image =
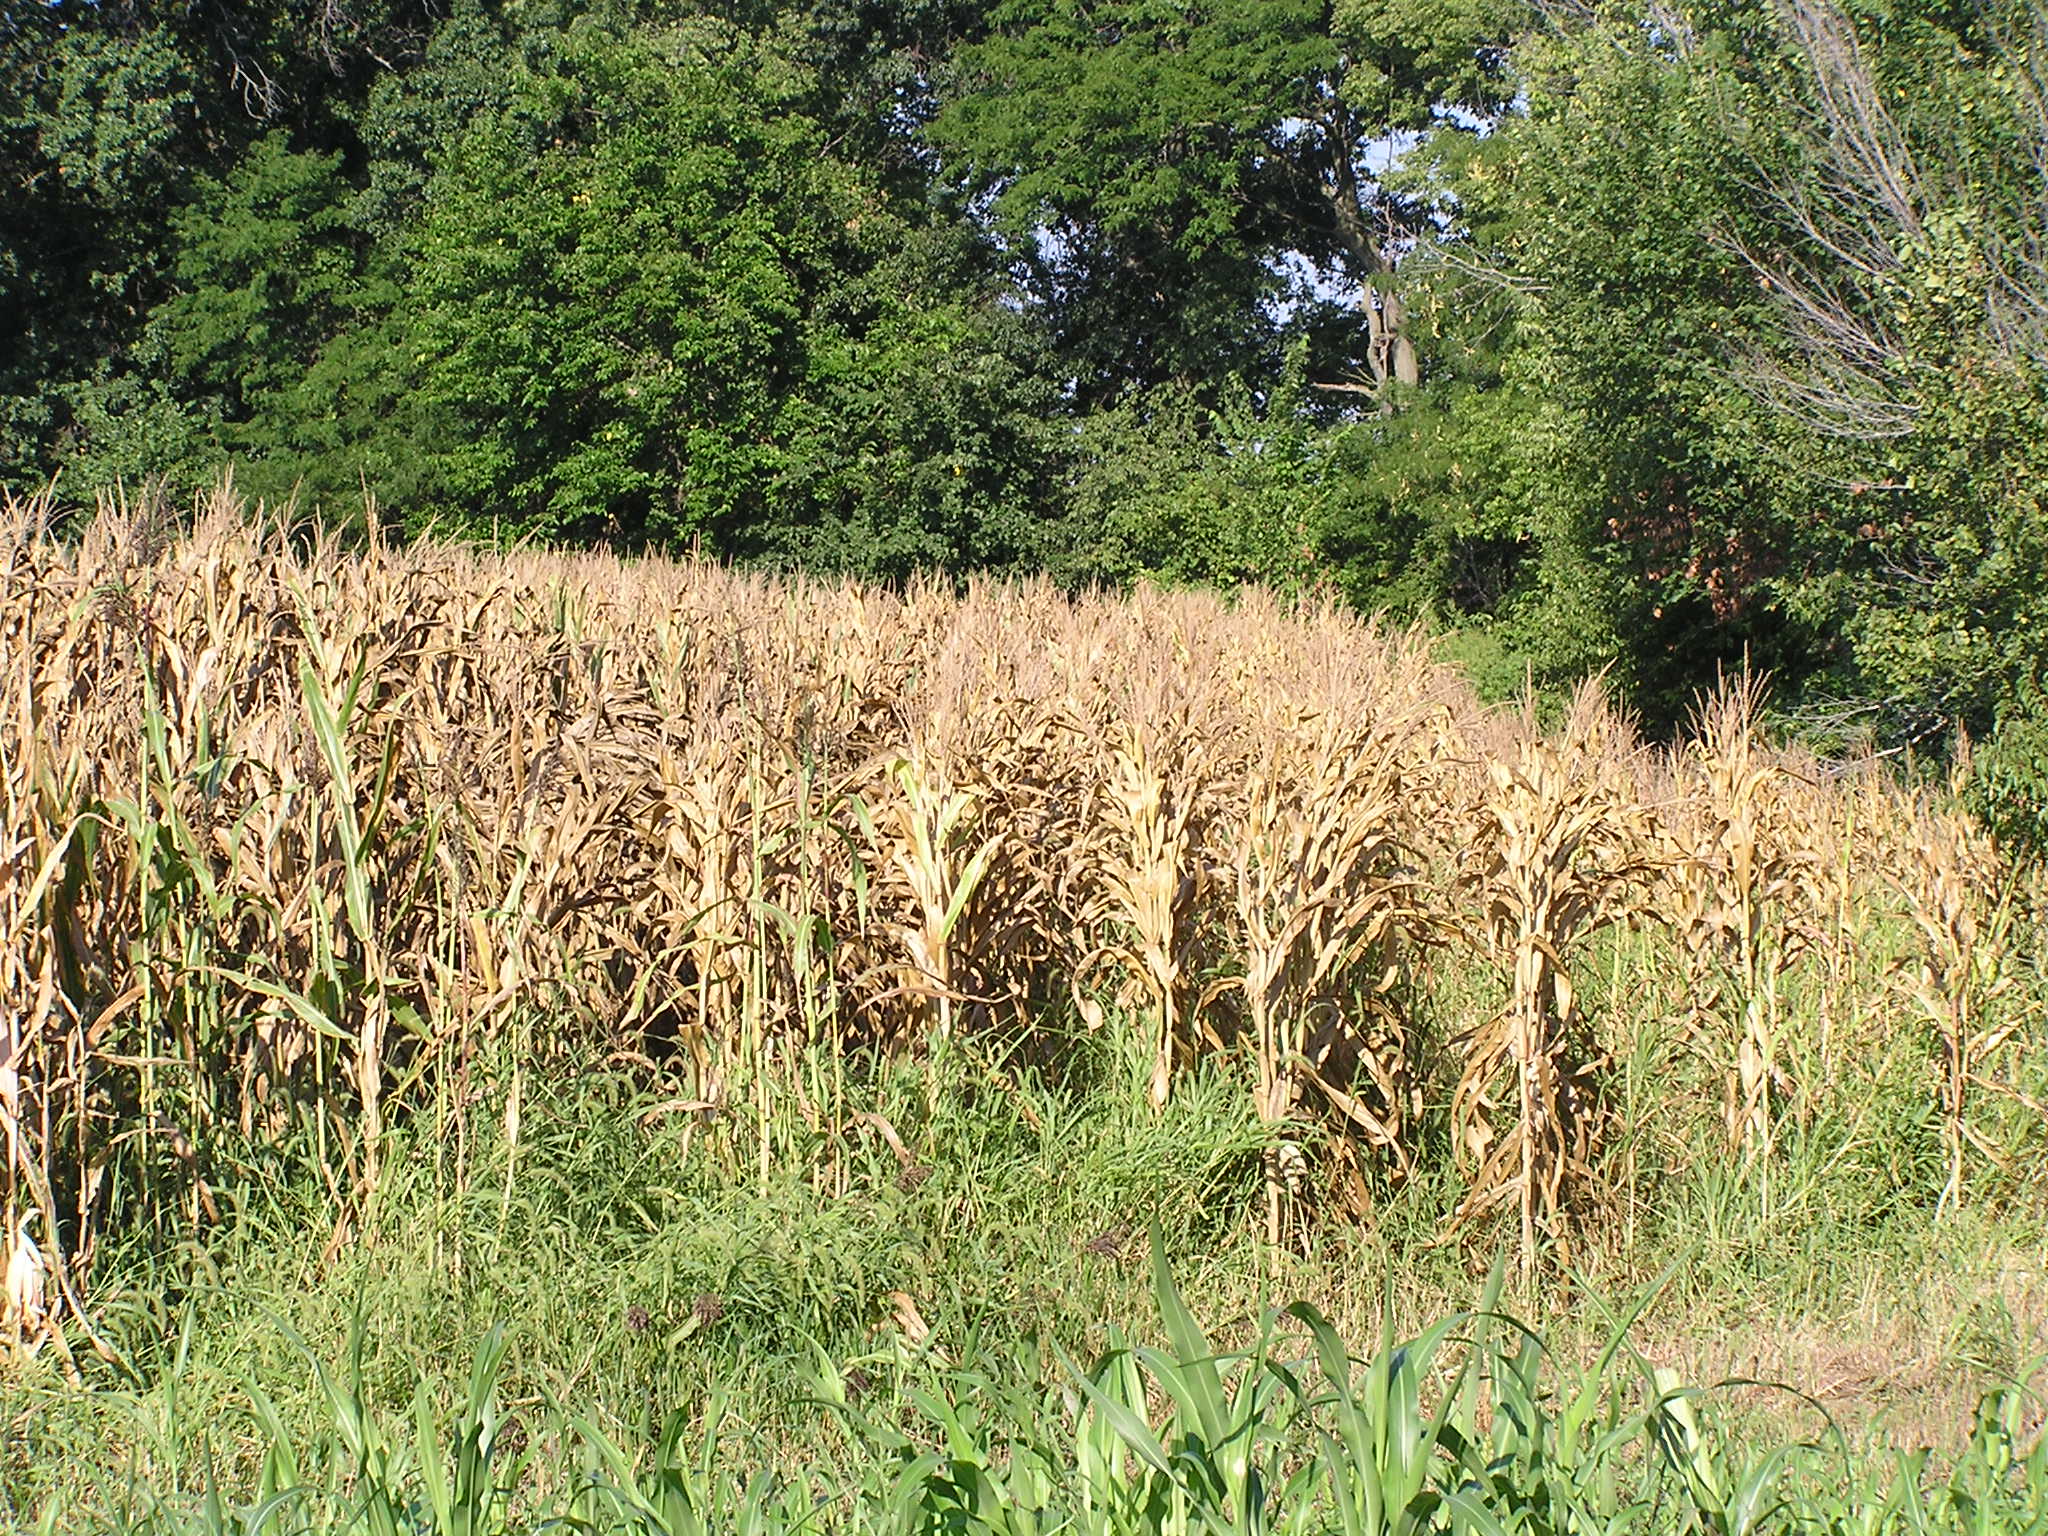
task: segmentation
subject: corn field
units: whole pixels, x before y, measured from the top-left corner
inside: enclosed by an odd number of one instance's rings
[[[1589,686],[1557,717],[1483,706],[1421,636],[1255,593],[1067,597],[1047,585],[916,585],[894,592],[661,561],[332,539],[265,520],[224,490],[175,529],[158,506],[105,504],[57,537],[49,500],[10,504],[0,527],[0,1102],[7,1232],[35,1249],[49,1286],[13,1325],[83,1303],[95,1252],[124,1225],[221,1220],[220,1173],[255,1146],[311,1147],[341,1210],[369,1198],[406,1122],[458,1160],[487,1064],[579,1059],[641,1073],[762,1166],[806,1157],[825,1181],[858,1118],[835,1085],[841,1064],[992,1040],[1024,1062],[1087,1030],[1133,1030],[1155,1103],[1208,1063],[1237,1071],[1271,1133],[1262,1219],[1273,1244],[1444,1157],[1464,1180],[1454,1230],[1507,1222],[1526,1266],[1558,1253],[1631,1171],[1611,1154],[1616,1039],[1590,993],[1643,992],[1648,965],[1675,1058],[1664,1151],[1764,1160],[1782,1129],[1853,1089],[1852,1063],[1906,1041],[1941,1141],[1941,1203],[2010,1157],[1985,1113],[2040,1115],[2019,1084],[2041,1035],[2012,983],[2024,902],[1977,828],[1876,766],[1844,771],[1765,742],[1759,690],[1744,682],[1703,703],[1691,747],[1654,750]]]

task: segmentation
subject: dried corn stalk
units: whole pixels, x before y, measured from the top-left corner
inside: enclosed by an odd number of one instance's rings
[[[1747,678],[1725,687],[1700,709],[1691,771],[1679,781],[1688,817],[1676,820],[1678,846],[1670,847],[1669,910],[1691,965],[1690,1006],[1709,1039],[1724,1010],[1739,1012],[1740,1029],[1728,1075],[1726,1118],[1731,1144],[1767,1155],[1775,1136],[1773,1105],[1789,1085],[1779,1059],[1780,987],[1785,974],[1817,942],[1823,865],[1812,853],[1795,819],[1794,781],[1785,763],[1762,743],[1759,722],[1763,697],[1761,682]]]
[[[1183,991],[1192,921],[1205,876],[1202,823],[1198,818],[1201,786],[1185,756],[1164,770],[1137,732],[1126,731],[1113,750],[1102,808],[1106,825],[1097,847],[1106,914],[1121,932],[1104,952],[1123,961],[1143,987],[1157,1033],[1148,1090],[1153,1105],[1162,1107],[1168,1099],[1176,1060],[1191,1053],[1193,1042],[1184,1038]]]
[[[1960,1199],[1970,1149],[2001,1166],[2006,1161],[1999,1149],[1970,1122],[1971,1090],[2001,1088],[1988,1074],[1993,1059],[2019,1031],[2023,1016],[2013,1012],[1999,1018],[1992,1007],[2011,987],[2003,962],[2013,914],[2009,903],[1994,899],[2000,881],[1997,857],[1987,837],[1954,814],[1929,813],[1921,821],[1919,880],[1900,883],[1920,939],[1917,955],[1898,978],[1932,1032],[1938,1066],[1937,1088],[1948,1174],[1937,1203],[1937,1216],[1953,1208]]]
[[[896,792],[875,822],[886,860],[910,895],[908,917],[894,926],[909,961],[901,985],[906,994],[923,1000],[929,1034],[941,1042],[951,1033],[957,1004],[963,999],[956,986],[961,968],[961,926],[969,905],[1004,843],[1001,834],[980,831],[980,794],[956,784],[946,768],[923,757],[899,759],[889,770]]]
[[[1300,722],[1277,738],[1251,777],[1247,807],[1234,833],[1230,856],[1245,965],[1241,980],[1256,1073],[1256,1108],[1266,1123],[1283,1128],[1295,1119],[1305,1086],[1319,1076],[1308,1052],[1311,1008],[1350,973],[1371,993],[1384,995],[1394,982],[1398,942],[1414,914],[1414,884],[1397,826],[1404,788],[1396,733],[1384,724],[1358,732],[1321,717]],[[1337,1088],[1332,1093],[1354,1128],[1373,1145],[1393,1151],[1400,1147],[1402,1094],[1388,1093],[1376,1112],[1363,1097]],[[1299,1182],[1302,1157],[1284,1139],[1266,1161],[1267,1236],[1276,1246],[1282,1239],[1289,1193]],[[1396,1060],[1378,1068],[1391,1087]]]
[[[1629,913],[1651,868],[1645,812],[1628,794],[1627,765],[1590,686],[1576,701],[1559,746],[1525,738],[1515,761],[1490,764],[1490,788],[1478,809],[1475,857],[1465,883],[1487,915],[1483,941],[1508,977],[1505,1008],[1463,1039],[1464,1065],[1452,1102],[1461,1149],[1473,1166],[1469,1192],[1453,1219],[1453,1230],[1505,1204],[1516,1210],[1524,1275],[1532,1271],[1540,1254],[1562,1239],[1560,1216],[1592,1174],[1599,1126],[1602,1057],[1585,1027],[1569,968],[1572,951],[1587,935]]]
[[[1532,1253],[1588,1178],[1597,1149],[1592,1046],[1569,987],[1574,944],[1627,908],[1648,842],[1636,744],[1587,698],[1561,736],[1483,709],[1416,636],[1388,636],[1336,609],[1188,592],[1070,600],[1045,585],[911,583],[894,593],[653,560],[286,538],[222,492],[179,533],[159,505],[109,503],[74,541],[47,535],[48,506],[9,503],[0,523],[0,1209],[45,1213],[35,1235],[54,1299],[89,1265],[109,1208],[138,1211],[176,1240],[215,1213],[210,1170],[294,1134],[346,1213],[374,1183],[389,1128],[431,1114],[460,1174],[487,1064],[527,1051],[669,1077],[723,1139],[751,1102],[761,1167],[846,1125],[818,1060],[875,1043],[996,1032],[1043,1055],[1062,1048],[1041,1010],[1109,955],[1143,1024],[1153,1098],[1200,1052],[1242,1048],[1279,1148],[1268,1171],[1268,1230],[1284,1238],[1318,1113],[1384,1167],[1412,1156],[1424,1056],[1388,985],[1416,937],[1467,926],[1509,983],[1503,1013],[1467,1038],[1453,1106],[1476,1175],[1467,1212],[1515,1204]],[[1777,983],[1814,911],[1843,909],[1848,886],[1804,892],[1805,868],[1898,867],[1932,925],[1923,1011],[1945,1032],[1952,1174],[1971,1123],[1959,1108],[2016,1053],[1982,1008],[2004,932],[1953,902],[1896,793],[1847,799],[1729,727],[1716,791],[1696,760],[1667,774],[1704,808],[1683,835],[1705,976],[1764,1004],[1744,1025],[1746,1114],[1773,1070]]]

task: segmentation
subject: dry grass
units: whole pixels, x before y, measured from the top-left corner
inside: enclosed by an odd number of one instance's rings
[[[1113,996],[1146,1024],[1154,1101],[1198,1058],[1234,1055],[1273,1133],[1266,1224],[1277,1244],[1333,1190],[1359,1204],[1423,1155],[1425,1104],[1450,1102],[1468,1165],[1462,1220],[1511,1209],[1528,1265],[1600,1198],[1605,1066],[1616,1045],[1580,1004],[1575,974],[1590,937],[1615,921],[1668,927],[1695,969],[1678,1030],[1729,1084],[1672,1109],[1723,1117],[1739,1145],[1766,1150],[1779,1115],[1811,1112],[1861,1043],[1907,1027],[1925,1034],[1958,1196],[1971,1150],[2000,1155],[1970,1120],[1974,1094],[2009,1093],[2015,1026],[1998,1008],[2001,876],[1981,836],[1873,772],[1841,777],[1762,742],[1755,695],[1737,687],[1706,707],[1697,751],[1652,753],[1590,688],[1553,732],[1526,711],[1486,711],[1422,641],[1335,610],[1187,593],[1070,600],[1046,586],[874,589],[765,578],[702,565],[373,542],[365,551],[255,525],[227,491],[174,535],[154,508],[105,507],[73,542],[43,532],[47,505],[12,505],[0,530],[0,995],[6,1230],[42,1211],[45,1263],[70,1306],[120,1190],[176,1191],[176,1220],[200,1227],[218,1215],[208,1149],[298,1134],[314,1141],[343,1208],[374,1188],[394,1115],[427,1116],[460,1160],[472,1064],[512,1030],[541,1031],[540,1047],[680,1077],[679,1107],[752,1125],[763,1176],[798,1123],[826,1180],[851,1116],[798,1066],[821,1052],[936,1050],[965,1033],[1034,1042],[1062,1012],[1101,1027]],[[1425,1050],[1409,1000],[1446,953],[1493,969],[1499,1007]],[[1871,948],[1868,923],[1903,903],[1923,937],[1909,994]],[[1788,1042],[1783,982],[1796,965],[1817,978],[1819,1031]]]

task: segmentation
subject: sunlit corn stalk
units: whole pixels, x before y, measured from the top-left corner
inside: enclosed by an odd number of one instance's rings
[[[1763,746],[1759,725],[1763,685],[1751,678],[1725,686],[1698,714],[1697,778],[1691,787],[1702,824],[1694,847],[1681,851],[1686,898],[1680,905],[1682,940],[1700,968],[1716,976],[1710,990],[1694,1004],[1705,1021],[1732,990],[1741,1014],[1741,1032],[1730,1077],[1726,1119],[1732,1143],[1755,1154],[1769,1153],[1775,1134],[1773,1100],[1787,1081],[1779,1062],[1779,997],[1782,978],[1813,941],[1819,899],[1813,863],[1784,809],[1788,772]]]
[[[835,970],[835,889],[856,884],[845,849],[834,832],[834,813],[841,808],[835,787],[821,780],[817,765],[802,745],[785,766],[791,782],[786,799],[794,815],[786,834],[790,853],[773,900],[763,902],[764,911],[779,928],[786,960],[786,983],[793,1011],[792,1077],[810,1131],[832,1149],[842,1144],[848,1111],[843,1068],[844,1040]],[[845,1174],[837,1161],[813,1163],[810,1176],[820,1192]],[[861,921],[857,895],[855,909],[844,930],[851,933]]]
[[[47,1209],[46,1252],[88,1252],[110,1209],[205,1219],[210,1160],[290,1137],[341,1208],[355,1204],[388,1132],[429,1105],[463,1161],[475,1061],[524,1053],[692,1078],[692,1100],[720,1099],[739,1060],[770,1065],[809,1125],[829,1125],[840,1058],[914,1023],[935,1039],[996,1015],[1036,1050],[1060,1048],[1039,1013],[1097,957],[1114,954],[1155,1023],[1145,1088],[1163,1097],[1180,1062],[1229,1036],[1255,1058],[1261,1104],[1283,1146],[1269,1197],[1299,1186],[1297,1122],[1325,1107],[1397,1167],[1413,1148],[1418,1057],[1382,989],[1405,906],[1485,908],[1484,945],[1511,980],[1492,1073],[1456,1099],[1481,1166],[1524,1120],[1535,1130],[1495,1171],[1543,1222],[1579,1174],[1569,1101],[1589,1059],[1560,979],[1593,926],[1500,872],[1421,900],[1382,840],[1499,854],[1501,805],[1538,849],[1568,838],[1490,778],[1489,757],[1529,781],[1521,725],[1485,711],[1415,638],[1393,641],[1342,613],[1195,593],[1071,600],[1045,587],[829,587],[692,564],[284,537],[223,496],[178,537],[148,506],[115,507],[66,543],[20,526],[0,539],[0,979],[10,1016],[10,1194]],[[1775,978],[1813,901],[1764,877],[1701,876],[1702,901],[1734,910],[1705,973],[1764,1006],[1743,1028],[1753,1063],[1772,1060]],[[1841,796],[1784,770],[1758,790],[1757,838],[1798,862],[1800,827]],[[1623,816],[1631,737],[1564,739],[1569,782],[1596,784]],[[1914,857],[1893,799],[1857,818],[1857,866]],[[1980,1011],[1957,1055],[1965,1085],[1999,1077]],[[1582,841],[1566,885],[1608,889],[1599,831]],[[1387,735],[1399,810],[1388,812],[1373,759],[1347,753]],[[1241,1017],[1194,1001],[1218,977],[1245,997]],[[1683,849],[1726,856],[1728,816]],[[1410,727],[1440,709],[1442,733]]]
[[[1099,889],[1094,827],[1100,804],[1083,786],[1098,777],[1093,755],[1076,759],[1077,746],[1094,747],[1059,711],[1015,706],[997,734],[987,719],[975,719],[973,731],[948,749],[977,796],[975,842],[992,850],[950,941],[956,950],[955,983],[972,997],[965,1007],[982,1024],[1001,1020],[1025,1032],[1039,1028],[1038,1012],[1055,996],[1069,996],[1101,924],[1087,913]]]
[[[157,1166],[182,1174],[188,1219],[193,1230],[216,1214],[199,1152],[212,1128],[208,1112],[215,1087],[207,1074],[222,1030],[222,980],[215,956],[230,916],[230,897],[215,876],[213,850],[202,841],[204,810],[194,805],[191,757],[208,755],[203,733],[195,743],[179,739],[159,691],[157,665],[173,642],[152,630],[139,639],[142,717],[134,796],[103,802],[108,821],[122,831],[123,883],[134,891],[135,928],[128,948],[137,983],[134,1007],[137,1035],[131,1046],[146,1059],[135,1111],[148,1151],[169,1155]]]
[[[910,921],[897,924],[897,934],[910,959],[905,991],[924,1000],[928,1036],[943,1043],[953,1031],[961,946],[955,942],[967,910],[1003,841],[1000,832],[985,836],[979,827],[978,796],[973,790],[956,786],[943,767],[922,755],[896,760],[889,775],[893,793],[870,823],[885,836],[885,856],[911,897]]]
[[[73,847],[83,821],[64,812],[67,797],[53,794],[40,733],[19,728],[35,716],[26,673],[29,657],[22,653],[23,676],[0,678],[10,704],[24,714],[0,729],[0,912],[0,1099],[0,1137],[6,1153],[0,1167],[0,1244],[9,1244],[4,1308],[12,1346],[17,1350],[38,1337],[52,1310],[46,1278],[63,1260],[47,1158],[53,1150],[40,1134],[62,1117],[55,1105],[83,1088],[82,1075],[66,1071],[66,1044],[75,1044],[79,1035],[58,982],[59,948],[30,941],[61,909],[66,874],[74,865]],[[79,1231],[83,1231],[88,1195],[81,1180]],[[7,616],[0,610],[0,638],[14,639]],[[40,1219],[46,1245],[36,1244],[30,1229]]]
[[[1130,731],[1113,747],[1106,798],[1107,829],[1101,841],[1102,882],[1108,898],[1107,916],[1130,937],[1111,947],[1140,981],[1157,1027],[1148,1091],[1154,1106],[1163,1106],[1169,1097],[1176,1056],[1191,1050],[1192,1042],[1183,1039],[1182,990],[1189,928],[1204,876],[1200,823],[1195,819],[1202,786],[1193,780],[1187,762],[1178,763],[1171,783],[1141,737]]]
[[[1813,875],[1817,940],[1826,969],[1819,1006],[1818,1076],[1821,1083],[1834,1081],[1836,1039],[1845,1010],[1853,1006],[1851,997],[1872,914],[1863,900],[1855,853],[1863,797],[1853,785],[1839,781],[1828,783],[1816,778],[1805,799],[1809,826],[1804,845]]]
[[[1986,1073],[1993,1058],[2020,1030],[2023,1016],[2016,1011],[2002,1018],[1986,1015],[2011,986],[2006,964],[2013,913],[2009,899],[1993,895],[2001,883],[1996,854],[1983,834],[1952,813],[1928,813],[1921,824],[1917,878],[1897,880],[1919,935],[1918,953],[1898,978],[1932,1030],[1938,1067],[1938,1096],[1948,1173],[1936,1206],[1938,1216],[1957,1206],[1962,1193],[1968,1152],[1973,1149],[1995,1164],[2004,1164],[2003,1154],[1970,1122],[1971,1089],[1999,1087]]]
[[[746,841],[750,829],[743,766],[736,744],[714,739],[700,744],[684,765],[665,753],[666,859],[660,869],[671,927],[664,950],[680,949],[687,957],[695,1003],[681,1041],[693,1064],[695,1095],[707,1101],[721,1101],[725,1092],[726,1053],[734,1042],[724,1036],[736,1025],[744,972],[751,876]]]
[[[317,950],[325,955],[334,1006],[352,993],[360,1015],[355,1028],[355,1083],[362,1120],[363,1186],[366,1192],[377,1189],[384,1132],[384,1053],[390,1023],[378,908],[373,892],[370,864],[382,794],[375,794],[367,824],[359,813],[360,793],[347,735],[366,670],[361,662],[354,668],[338,700],[330,701],[313,661],[301,663],[301,685],[328,794],[324,833],[315,843],[318,865],[337,869],[341,879],[341,909],[327,933],[316,935]],[[342,935],[347,934],[348,952],[342,953]],[[321,906],[315,885],[315,912]]]
[[[1642,808],[1629,801],[1596,695],[1586,690],[1576,702],[1560,748],[1525,738],[1516,761],[1489,764],[1490,787],[1479,809],[1475,857],[1465,883],[1486,914],[1486,942],[1508,977],[1506,1007],[1463,1039],[1464,1067],[1453,1094],[1452,1111],[1461,1149],[1473,1165],[1469,1192],[1452,1218],[1453,1229],[1510,1202],[1518,1217],[1522,1269],[1530,1276],[1541,1253],[1562,1239],[1561,1213],[1591,1174],[1598,1133],[1601,1055],[1587,1035],[1568,965],[1574,949],[1587,935],[1628,914],[1643,879],[1653,866]]]

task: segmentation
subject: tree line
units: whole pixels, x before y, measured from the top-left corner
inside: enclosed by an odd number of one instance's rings
[[[2048,602],[2048,19],[2026,0],[748,0],[5,0],[0,11],[0,471],[9,487],[207,484],[230,462],[243,489],[346,521],[370,495],[410,527],[661,549],[890,578],[920,568],[1048,571],[1065,583],[1266,581],[1450,625],[1474,670],[1503,687],[1606,669],[1653,723],[1673,722],[1719,666],[1765,667],[1810,729],[1895,744],[2037,716]]]

